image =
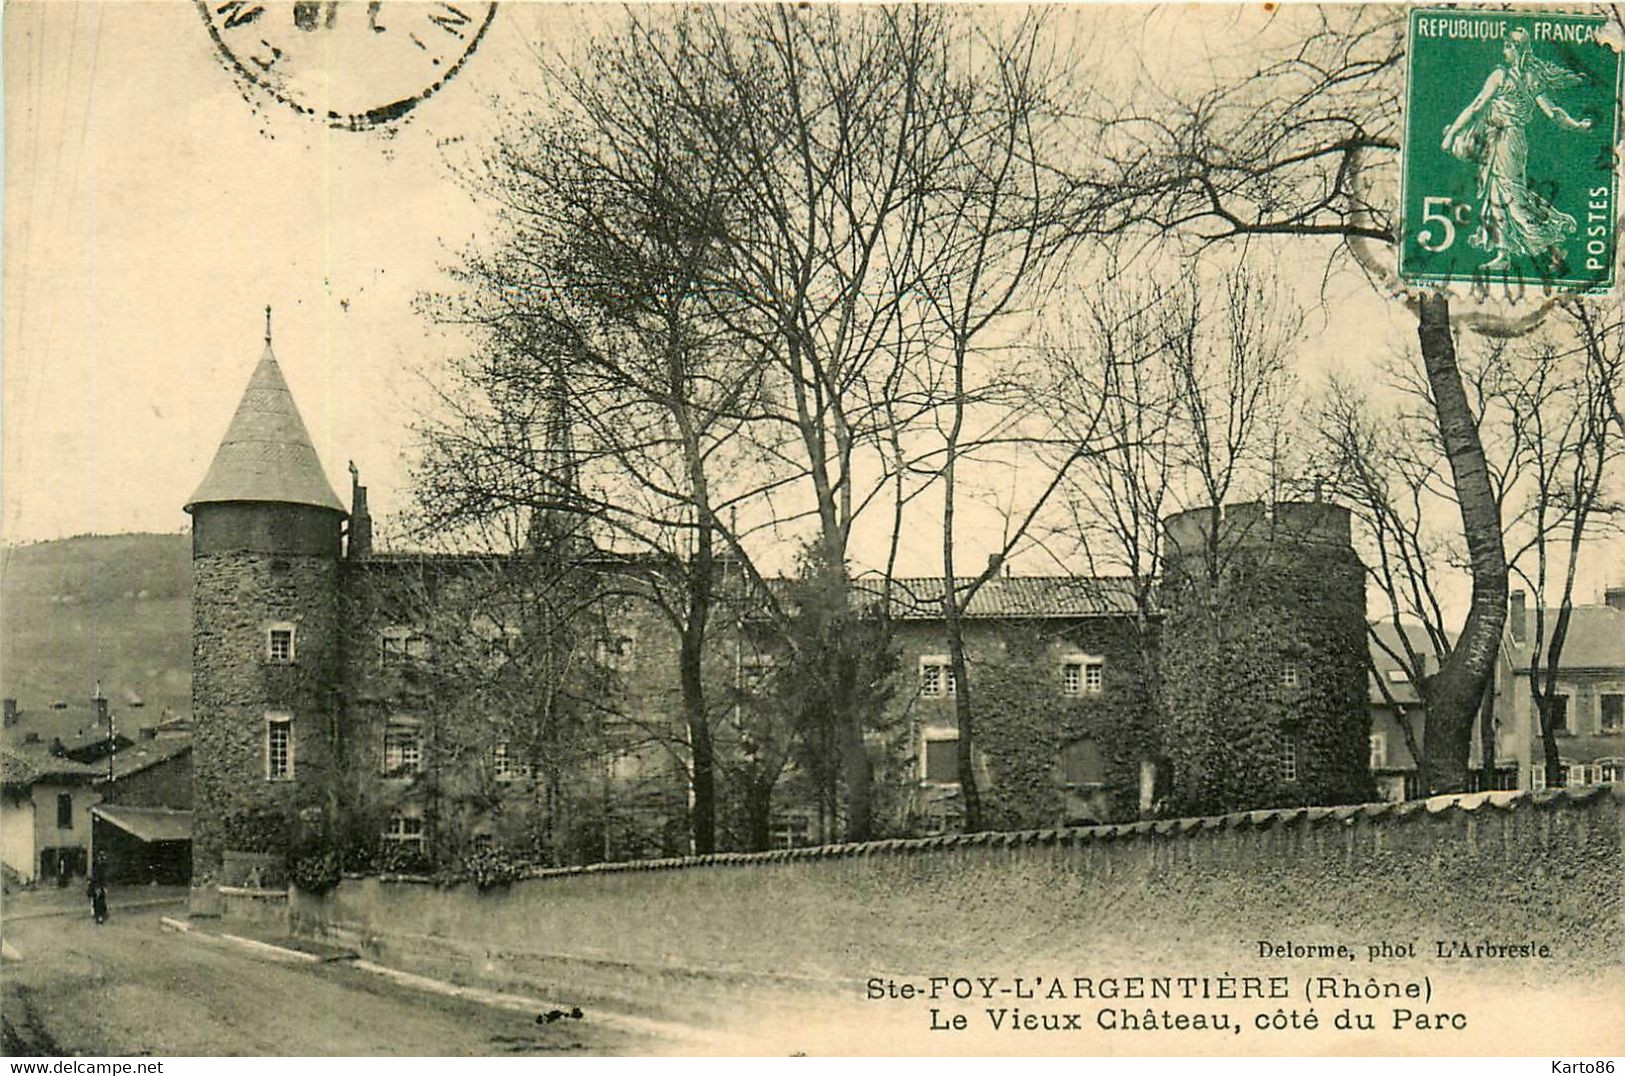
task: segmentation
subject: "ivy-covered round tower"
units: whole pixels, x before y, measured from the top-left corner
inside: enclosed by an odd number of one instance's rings
[[[204,902],[221,878],[225,851],[277,852],[300,811],[324,806],[334,674],[338,666],[339,567],[344,509],[329,482],[271,348],[268,311],[265,348],[204,480],[184,508],[192,516],[194,580],[192,602],[194,757],[193,897]]]
[[[1350,541],[1350,515],[1344,507],[1316,502],[1218,506],[1179,513],[1165,520],[1165,565],[1161,602],[1164,613],[1161,660],[1166,745],[1173,768],[1172,808],[1185,815],[1292,805],[1358,802],[1374,799],[1370,775],[1364,569]]]

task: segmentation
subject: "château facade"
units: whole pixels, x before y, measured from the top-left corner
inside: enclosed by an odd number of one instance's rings
[[[413,869],[522,845],[557,863],[687,853],[689,784],[674,630],[660,612],[653,567],[556,531],[535,530],[531,549],[507,556],[388,554],[374,552],[365,489],[353,471],[349,506],[332,489],[268,340],[204,480],[186,504],[193,536],[194,887],[240,882],[241,854],[289,856],[318,836],[326,848],[365,849],[375,867]],[[1019,828],[1087,824],[1160,814],[1372,799],[1363,581],[1345,510],[1327,503],[1199,509],[1168,520],[1168,577],[1138,590],[1133,580],[995,575],[974,595],[964,612],[968,667],[973,670],[978,732],[973,761],[992,826]],[[752,714],[769,692],[776,650],[749,616],[748,586],[725,560],[717,592],[725,596],[703,664],[718,743],[718,847],[783,846],[838,838],[837,822],[780,744],[766,743]],[[877,777],[877,828],[884,837],[951,831],[959,822],[957,697],[941,620],[942,579],[894,579],[884,598],[895,672],[868,747]]]

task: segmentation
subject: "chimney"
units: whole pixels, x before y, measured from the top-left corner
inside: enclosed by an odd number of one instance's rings
[[[1605,603],[1609,608],[1625,611],[1625,585],[1610,586],[1605,589]]]
[[[1509,618],[1513,639],[1520,643],[1525,642],[1527,634],[1526,599],[1524,590],[1518,589],[1510,592],[1509,597]]]
[[[91,699],[94,716],[94,725],[99,728],[107,726],[109,721],[108,700],[98,692]]]
[[[157,739],[157,730],[155,726],[147,725],[149,726],[142,726],[139,730],[139,739],[145,741]]]
[[[17,700],[13,698],[4,698],[3,703],[3,727],[9,728],[15,726],[18,720],[18,713]]]
[[[349,467],[352,480],[352,505],[348,533],[347,556],[351,559],[362,559],[370,556],[372,543],[372,526],[367,503],[367,488],[359,483],[359,470],[351,460]]]
[[[1001,570],[1004,566],[1004,558],[1002,553],[989,554],[987,561],[988,569],[988,573],[990,577],[996,576],[1002,574]]]

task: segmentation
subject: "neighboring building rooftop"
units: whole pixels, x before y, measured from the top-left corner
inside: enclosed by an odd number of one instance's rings
[[[1400,706],[1418,705],[1421,700],[1416,686],[1411,680],[1408,669],[1392,655],[1405,656],[1405,641],[1422,656],[1425,674],[1437,673],[1439,666],[1426,630],[1416,622],[1404,623],[1405,640],[1390,622],[1375,622],[1370,626],[1376,637],[1369,642],[1370,657],[1374,670],[1368,685],[1370,704],[1387,705],[1389,695]],[[1448,640],[1453,644],[1456,636],[1448,633]],[[1383,685],[1387,688],[1388,696],[1382,691]],[[1378,677],[1382,678],[1382,686],[1376,681]]]
[[[1566,670],[1591,669],[1625,669],[1625,610],[1607,605],[1576,605],[1572,609],[1568,630],[1559,657],[1559,668]],[[1527,612],[1527,633],[1524,640],[1516,646],[1513,656],[1515,674],[1527,675],[1534,632],[1534,612]],[[1545,637],[1548,644],[1560,610],[1548,607],[1544,614]]]
[[[191,752],[193,743],[189,739],[161,739],[145,740],[120,751],[113,756],[113,780],[117,781]],[[101,783],[106,781],[106,760],[99,763]]]
[[[342,512],[346,511],[327,478],[304,423],[272,351],[268,331],[265,349],[202,483],[186,504],[187,511],[202,503],[231,502],[269,502],[315,506]]]
[[[976,592],[962,614],[969,619],[1064,619],[1132,615],[1136,609],[1134,580],[1126,577],[1008,576],[993,576]],[[897,620],[941,619],[944,584],[942,576],[894,579],[892,593],[892,615]],[[967,588],[974,579],[959,579],[958,587]]]
[[[47,744],[19,744],[0,747],[0,783],[9,788],[26,788],[41,782],[85,783],[100,775],[105,775],[105,765],[76,762],[69,758],[53,755]]]
[[[147,843],[174,841],[189,841],[192,836],[192,811],[165,808],[99,804],[91,808],[92,815],[105,821]]]

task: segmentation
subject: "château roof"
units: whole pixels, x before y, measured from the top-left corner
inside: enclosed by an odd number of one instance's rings
[[[188,511],[200,503],[253,501],[308,505],[344,512],[344,507],[331,486],[268,341],[205,477],[185,506]]]

